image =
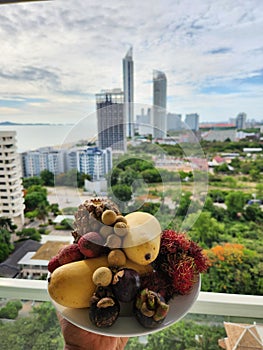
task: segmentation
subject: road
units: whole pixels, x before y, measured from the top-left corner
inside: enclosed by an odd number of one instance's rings
[[[60,209],[63,209],[67,207],[77,207],[81,204],[87,199],[91,198],[91,196],[84,192],[83,191],[82,189],[68,187],[58,186],[56,187],[49,187],[47,188],[48,192],[48,196],[47,197],[50,204],[53,204],[58,203]]]

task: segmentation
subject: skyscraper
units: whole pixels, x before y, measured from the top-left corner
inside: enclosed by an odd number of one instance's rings
[[[239,113],[236,118],[236,128],[239,129],[245,129],[246,127],[246,120],[247,116],[246,113]]]
[[[154,126],[153,134],[154,138],[162,138],[166,137],[167,132],[166,119],[166,112],[167,90],[167,81],[165,73],[160,71],[154,70],[153,75],[153,128]]]
[[[182,115],[180,114],[172,113],[168,113],[167,116],[167,130],[170,131],[177,131],[182,129]]]
[[[186,114],[185,119],[185,123],[189,128],[191,130],[195,131],[199,130],[199,115],[197,113],[194,113],[190,114]]]
[[[132,53],[132,46],[128,51],[126,55],[123,59],[123,82],[124,100],[125,106],[124,104],[125,117],[127,125],[127,136],[131,138],[134,136],[134,81],[134,67]]]
[[[15,137],[16,133],[15,131],[0,131],[0,200],[0,216],[11,218],[15,223],[20,225],[24,223],[24,201],[22,189],[22,183],[21,176],[22,178],[21,168],[20,164],[19,157],[16,151],[16,141]]]
[[[113,151],[120,151],[125,152],[127,143],[126,138],[126,126],[124,114],[124,99],[123,92],[119,89],[114,89],[112,90],[103,91],[100,93],[96,94],[97,119],[98,133],[98,148],[105,149],[111,147]]]

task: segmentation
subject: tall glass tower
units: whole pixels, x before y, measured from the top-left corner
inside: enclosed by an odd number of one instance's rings
[[[118,151],[125,152],[127,147],[126,132],[126,126],[124,114],[123,92],[119,89],[114,89],[112,90],[105,90],[100,93],[96,94],[97,119],[98,131],[98,148],[105,149],[111,147],[113,151]]]
[[[124,112],[127,125],[127,136],[131,139],[134,135],[134,81],[134,67],[132,55],[132,46],[128,51],[126,55],[123,59],[123,80],[124,102]]]
[[[166,137],[167,132],[166,113],[167,89],[167,81],[165,73],[155,70],[153,72],[153,128],[154,126],[153,135],[154,138],[162,138]]]

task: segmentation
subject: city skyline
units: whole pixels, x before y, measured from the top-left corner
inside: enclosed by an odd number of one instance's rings
[[[121,61],[125,53],[132,47],[135,63],[134,102],[152,106],[152,70],[156,68],[166,73],[168,82],[167,89],[167,112],[185,115],[198,112],[201,122],[219,122],[234,118],[240,113],[246,113],[248,119],[262,120],[263,71],[262,66],[263,52],[261,34],[263,30],[263,4],[260,0],[242,1],[222,1],[198,0],[191,7],[189,1],[176,1],[166,0],[161,3],[142,3],[135,0],[129,8],[119,1],[97,6],[93,0],[88,3],[82,1],[71,2],[59,1],[32,3],[1,6],[0,41],[2,50],[0,76],[0,120],[15,122],[35,122],[76,123],[96,110],[95,95],[104,85],[113,88],[123,87]],[[96,130],[96,121],[90,118],[90,126]]]

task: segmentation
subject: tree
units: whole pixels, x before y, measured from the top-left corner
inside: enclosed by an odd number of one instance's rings
[[[129,168],[120,174],[119,183],[119,184],[123,184],[131,186],[133,183],[137,178],[137,172],[131,168]]]
[[[40,220],[46,221],[45,220],[49,213],[48,208],[48,206],[44,203],[40,203],[37,209],[37,218]]]
[[[27,192],[25,196],[25,205],[26,209],[25,210],[26,212],[33,211],[37,209],[41,206],[48,207],[49,205],[47,198],[47,189],[40,185],[33,185],[27,189]]]
[[[55,309],[48,301],[38,306],[33,308],[33,312],[28,316],[19,318],[13,322],[4,323],[0,323],[0,330],[1,348],[8,350],[54,350],[63,349],[63,340]]]
[[[32,176],[34,177],[27,178],[23,178],[23,187],[26,189],[34,185],[42,185],[43,183],[42,179],[40,178],[42,177],[36,176]]]
[[[112,196],[116,197],[117,201],[126,202],[130,201],[132,197],[132,191],[130,186],[123,184],[117,184],[119,185],[112,186],[111,189],[112,194],[109,195]]]
[[[130,338],[125,348],[128,350],[142,350],[144,349],[153,350],[157,349],[162,350],[192,350],[196,349],[209,350],[219,350],[218,339],[225,337],[225,332],[223,326],[217,326],[213,324],[204,324],[201,322],[195,322],[188,320],[184,320],[179,322],[178,322],[167,328],[158,332],[151,334],[147,337],[147,345],[140,343],[140,338]],[[196,335],[200,335],[199,340],[197,340]]]
[[[257,198],[262,199],[263,201],[263,182],[260,182],[256,184],[256,192]]]
[[[5,229],[11,232],[15,232],[14,231],[17,227],[14,223],[13,225],[12,219],[8,217],[0,217],[0,228]]]
[[[189,234],[193,241],[202,243],[203,246],[211,247],[213,243],[220,241],[220,235],[224,233],[224,224],[218,222],[215,218],[211,217],[211,213],[206,211],[202,211],[190,229]],[[196,213],[190,214],[187,220],[191,223],[191,219],[196,217]]]
[[[108,177],[109,180],[108,181],[110,186],[113,186],[118,184],[120,175],[122,172],[122,170],[117,167],[114,167]]]
[[[249,172],[249,174],[251,178],[251,180],[255,182],[259,180],[260,180],[261,176],[260,174],[260,170],[258,169],[251,169]]]
[[[7,258],[14,248],[10,241],[11,237],[11,233],[15,230],[17,226],[13,224],[11,219],[6,217],[0,217],[0,262],[4,261]]]
[[[242,213],[244,208],[245,202],[245,198],[246,198],[243,192],[239,191],[235,191],[237,192],[231,192],[226,196],[225,201],[225,202],[227,206],[227,210],[229,214],[230,217],[236,219],[238,213]]]
[[[17,301],[8,301],[5,306],[0,309],[0,318],[13,319],[15,319],[18,315],[19,310],[22,309],[22,304],[20,301],[16,300]]]
[[[56,216],[60,214],[61,213],[59,207],[60,206],[56,203],[52,203],[50,206],[50,210],[54,216]]]
[[[25,196],[25,211],[33,211],[39,207],[40,205],[45,206],[49,205],[48,204],[47,200],[43,194],[39,192],[31,193],[30,193]]]
[[[19,236],[21,240],[31,239],[34,240],[39,241],[41,240],[41,236],[37,229],[35,228],[23,228],[22,230],[17,232],[17,236]]]
[[[263,222],[263,213],[259,205],[257,204],[253,204],[251,205],[247,205],[244,211],[244,216],[246,220],[256,222]]]
[[[205,251],[209,259],[211,265],[207,274],[204,274],[202,278],[202,289],[205,291],[238,294],[246,294],[261,295],[263,292],[263,283],[261,273],[261,269],[259,257],[257,253],[244,247],[244,245],[235,243],[226,243],[224,244],[216,245],[209,250]]]
[[[86,179],[90,181],[91,181],[92,178],[91,177],[89,174],[85,174],[83,173],[77,172],[77,184],[78,188],[83,188],[85,183],[85,181]]]
[[[186,216],[187,212],[191,202],[191,192],[185,192],[187,193],[183,193],[180,199],[180,203],[177,210],[176,214],[180,216]]]
[[[54,174],[50,171],[46,169],[42,171],[41,170],[40,177],[42,181],[42,184],[45,186],[49,186],[54,187]]]

